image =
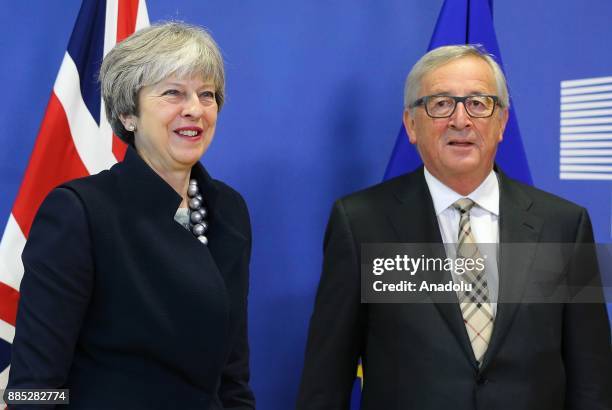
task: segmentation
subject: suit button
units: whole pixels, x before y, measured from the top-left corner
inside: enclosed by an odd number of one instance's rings
[[[484,375],[479,375],[476,380],[477,385],[480,386],[486,385],[488,383],[488,379],[483,376]]]

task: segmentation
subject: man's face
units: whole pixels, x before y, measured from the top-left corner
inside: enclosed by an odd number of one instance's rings
[[[423,106],[415,107],[411,115],[409,108],[404,113],[404,123],[411,143],[415,144],[426,167],[433,175],[448,186],[454,185],[457,181],[468,180],[481,182],[492,169],[498,143],[502,140],[508,116],[508,110],[497,107],[490,118],[471,118],[467,113],[463,104],[459,102],[452,116],[448,118],[430,118]],[[476,57],[464,57],[450,62],[426,74],[422,79],[419,97],[430,95],[443,94],[455,96],[464,96],[478,94],[497,95],[497,89],[492,70],[486,62]]]

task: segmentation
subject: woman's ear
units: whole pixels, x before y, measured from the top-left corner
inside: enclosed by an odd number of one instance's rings
[[[123,125],[126,130],[130,132],[134,132],[136,129],[136,117],[133,115],[129,115],[121,114],[120,113],[119,118]]]

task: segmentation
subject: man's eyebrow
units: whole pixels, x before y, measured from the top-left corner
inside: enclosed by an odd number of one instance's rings
[[[465,94],[464,95],[464,96],[483,95],[491,95],[489,92],[480,90],[482,91],[472,91]],[[428,95],[432,96],[458,96],[454,94],[449,92],[443,91],[439,91],[441,92],[435,92],[431,94]]]

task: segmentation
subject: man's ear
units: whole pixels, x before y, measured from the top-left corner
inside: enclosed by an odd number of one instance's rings
[[[403,115],[403,121],[405,129],[411,144],[416,144],[417,142],[416,134],[415,129],[414,118],[409,108],[405,108]]]
[[[498,142],[502,142],[504,133],[509,117],[509,110],[510,109],[506,108],[500,113],[500,119],[499,117],[500,123],[500,129],[498,138]]]

